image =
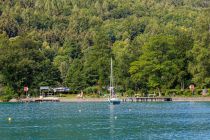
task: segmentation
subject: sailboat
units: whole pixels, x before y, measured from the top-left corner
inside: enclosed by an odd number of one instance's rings
[[[120,104],[121,100],[118,98],[117,97],[114,91],[113,80],[113,74],[112,61],[112,57],[111,59],[111,68],[110,81],[110,88],[109,86],[110,93],[109,102],[115,105],[116,104]]]

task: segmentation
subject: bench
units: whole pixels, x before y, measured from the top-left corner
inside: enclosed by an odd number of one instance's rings
[[[152,94],[148,94],[148,97],[155,97],[157,95],[154,93]]]

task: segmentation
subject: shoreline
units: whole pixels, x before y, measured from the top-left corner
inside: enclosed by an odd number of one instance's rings
[[[210,97],[172,97],[172,102],[204,102],[209,101],[210,103]],[[77,99],[78,98],[72,99],[64,99],[60,98],[60,102],[107,102],[108,100],[108,98],[91,98]]]
[[[104,102],[108,101],[108,98],[84,98],[82,99],[83,98],[79,99],[81,98],[76,99],[78,98],[72,99],[64,99],[60,98],[60,102]]]
[[[108,98],[71,98],[73,99],[63,98],[56,97],[54,98],[59,100],[59,102],[108,102]],[[172,98],[172,102],[206,102],[210,101],[210,97],[170,97]],[[21,101],[16,99],[12,99],[8,102],[27,102],[34,101],[36,99],[40,99],[38,98],[29,98],[27,99],[22,99]],[[0,102],[2,102],[1,100]]]
[[[189,102],[201,102],[210,101],[210,97],[172,97],[172,101],[177,102],[186,102],[184,101]]]

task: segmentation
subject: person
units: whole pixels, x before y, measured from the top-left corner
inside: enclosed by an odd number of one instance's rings
[[[193,95],[194,95],[195,85],[194,84],[190,84],[189,88]]]
[[[83,91],[81,90],[79,94],[76,96],[79,98],[83,98]]]
[[[205,87],[202,91],[202,95],[205,96],[203,95],[207,95],[208,91]]]

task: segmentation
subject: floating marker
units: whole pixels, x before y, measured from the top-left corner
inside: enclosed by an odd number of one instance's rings
[[[80,112],[81,112],[81,110],[77,110]]]
[[[113,117],[116,119],[117,119],[117,116]]]
[[[131,110],[132,109],[129,109],[129,113]]]
[[[10,117],[8,117],[8,121],[11,121],[13,119]]]

